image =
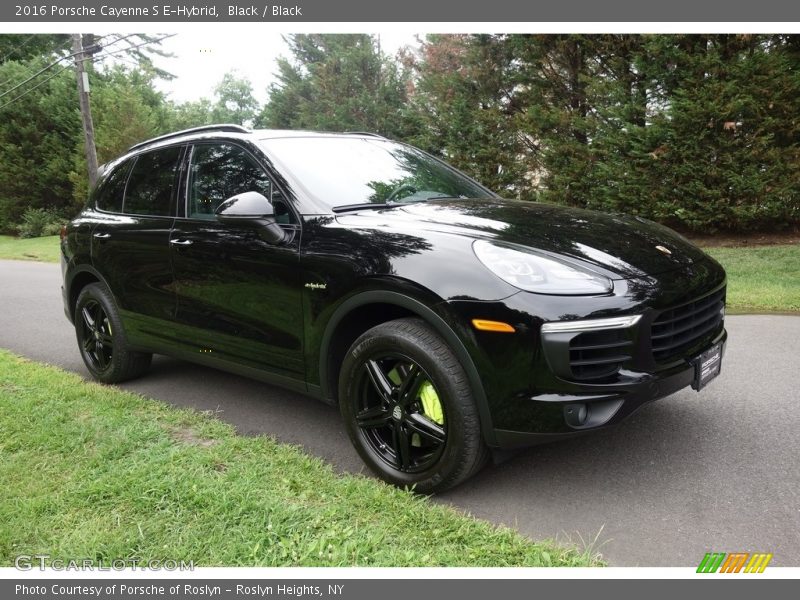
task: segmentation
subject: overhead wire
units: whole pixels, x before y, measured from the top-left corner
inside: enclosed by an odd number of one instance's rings
[[[52,74],[35,85],[12,99],[4,104],[0,105],[0,110],[1,110],[20,99],[26,96],[31,93],[35,90],[59,75],[65,71],[71,68],[71,65],[66,65],[59,70]]]
[[[31,81],[40,75],[48,71],[62,62],[66,59],[82,54],[84,50],[64,56],[44,67],[20,83],[0,94],[0,98],[1,98],[7,95]]]
[[[12,83],[12,79],[8,79],[0,84],[0,88],[4,87],[9,84]],[[18,55],[20,51],[26,44],[27,43],[23,43],[20,47],[16,48],[15,48],[13,52],[16,52]],[[68,51],[68,46],[67,47],[63,47],[56,49],[61,52],[66,51]],[[65,58],[68,58],[66,57],[62,57],[54,64],[57,64]],[[29,42],[30,39],[37,34],[31,34],[27,41]],[[10,90],[8,91],[14,91],[12,90],[14,89]]]
[[[156,43],[173,36],[177,34],[169,34],[157,39],[144,41],[145,42],[104,54],[99,54],[94,58],[94,62],[100,62],[114,55],[151,44]],[[70,68],[70,64],[61,69],[22,93],[0,106],[0,110],[24,97],[65,71]],[[0,98],[7,95],[13,91],[57,65],[65,59],[84,53],[84,49],[80,52],[65,56],[37,72],[21,83],[1,94]],[[121,40],[136,34],[132,34],[123,38],[119,38],[117,42]]]

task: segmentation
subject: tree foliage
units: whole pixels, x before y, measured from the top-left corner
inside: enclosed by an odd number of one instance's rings
[[[327,131],[369,131],[402,138],[407,134],[404,111],[407,98],[407,76],[401,65],[381,53],[375,37],[363,34],[296,34],[287,38],[292,58],[278,58],[277,82],[270,88],[270,99],[257,120],[258,125],[275,128],[291,128]]]
[[[512,35],[498,36],[435,36],[422,49],[429,58],[458,49],[458,55],[441,69],[430,59],[419,64],[418,84],[428,120],[426,147],[436,147],[455,164],[506,194],[603,210],[639,214],[679,227],[696,230],[718,229],[779,228],[800,221],[800,70],[798,37],[761,35],[663,36],[607,35]],[[508,181],[493,176],[489,164],[507,164]],[[523,144],[506,143],[517,135]],[[487,137],[486,132],[497,132],[498,140]]]
[[[526,152],[526,139],[522,132],[506,125],[515,111],[512,99],[514,84],[509,66],[511,56],[508,47],[495,36],[433,35],[422,45],[419,57],[410,61],[417,76],[414,83],[411,111],[416,121],[415,133],[410,141],[458,166],[492,189],[524,197],[527,169],[526,163],[516,160]]]
[[[264,107],[257,102],[250,81],[232,71],[219,82],[212,96],[177,105],[156,90],[156,80],[170,76],[154,65],[149,47],[136,38],[118,38],[115,49],[129,43],[132,53],[123,65],[91,69],[93,110],[100,163],[115,157],[135,142],[166,132],[220,121],[264,127],[343,131],[370,131],[410,142],[451,162],[486,185],[509,197],[637,214],[689,230],[776,229],[800,223],[800,35],[433,35],[391,58],[381,51],[379,37],[367,35],[298,34],[287,37],[290,56],[278,59],[276,77]],[[0,230],[11,230],[29,208],[55,210],[66,216],[76,211],[86,196],[85,170],[74,74],[67,61],[31,82],[39,86],[21,101],[7,91],[70,50],[68,35],[0,35]]]
[[[242,125],[251,125],[256,116],[260,106],[253,95],[252,83],[246,78],[237,77],[235,73],[230,72],[225,74],[220,82],[214,89],[216,103],[211,110],[211,121],[218,123],[230,123]]]
[[[52,55],[67,50],[70,46],[70,36],[66,34],[5,34],[0,36],[0,64],[10,61],[26,61]]]
[[[91,99],[98,161],[101,165],[121,155],[133,144],[171,130],[173,119],[163,95],[155,90],[153,74],[145,70],[131,70],[118,65],[106,71],[93,73]],[[80,135],[73,152],[74,160],[69,176],[72,187],[73,204],[77,207],[82,206],[88,194],[88,186],[83,137]]]
[[[73,168],[73,159],[77,145],[81,141],[80,118],[77,109],[77,93],[74,75],[69,69],[53,77],[22,102],[7,102],[8,97],[0,99],[6,106],[0,108],[0,230],[11,230],[28,208],[50,208],[67,209],[72,203],[72,186],[67,176]],[[25,63],[10,61],[0,65],[0,80],[20,81],[45,65],[49,58],[35,60]]]

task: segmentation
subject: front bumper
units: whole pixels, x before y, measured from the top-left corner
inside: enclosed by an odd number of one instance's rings
[[[695,378],[695,367],[688,360],[665,371],[654,373],[625,373],[632,383],[609,385],[585,385],[571,393],[538,393],[527,398],[525,413],[534,418],[528,423],[535,424],[537,431],[525,431],[495,428],[494,432],[497,446],[507,448],[526,446],[562,439],[586,432],[600,429],[617,424],[647,403],[663,398],[690,386]],[[722,343],[724,357],[727,333],[724,328],[706,347]],[[579,411],[586,411],[582,419],[576,419]]]
[[[714,261],[708,261],[649,280],[615,282],[615,292],[604,296],[572,298],[519,293],[497,301],[452,300],[447,303],[451,325],[462,339],[483,384],[487,404],[483,421],[485,442],[492,447],[513,447],[549,441],[617,424],[644,404],[671,394],[692,384],[695,371],[692,361],[711,346],[725,343],[724,314],[725,273]],[[695,306],[702,317],[712,319],[691,342],[672,344],[669,322],[681,319],[680,311],[707,299],[714,302]],[[635,319],[606,337],[558,328],[542,328],[545,323],[605,321],[605,325],[626,317]],[[494,320],[513,325],[514,333],[477,332],[470,324],[472,319]],[[683,331],[683,322],[674,328]],[[597,348],[615,348],[607,352]]]

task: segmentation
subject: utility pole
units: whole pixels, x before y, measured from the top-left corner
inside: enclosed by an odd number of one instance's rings
[[[85,66],[85,61],[89,59],[92,53],[97,51],[98,47],[90,42],[89,47],[84,47],[82,34],[72,34],[72,50],[75,60],[80,109],[82,118],[85,146],[85,152],[87,161],[90,189],[94,187],[98,174],[98,165],[94,135],[94,130],[89,97],[89,78]]]

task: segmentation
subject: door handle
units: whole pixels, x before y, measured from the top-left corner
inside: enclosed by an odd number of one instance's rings
[[[192,240],[182,239],[172,239],[171,238],[170,243],[171,244],[182,246],[187,246],[193,244]]]
[[[111,237],[110,233],[98,233],[93,233],[93,237],[99,239],[107,239]]]

